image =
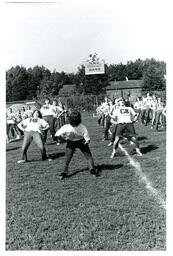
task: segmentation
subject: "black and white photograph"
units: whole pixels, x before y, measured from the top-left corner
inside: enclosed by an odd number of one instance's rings
[[[5,166],[5,193],[3,201],[5,216],[5,225],[3,237],[5,253],[45,251],[67,252],[72,251],[81,252],[124,252],[139,255],[143,252],[157,252],[153,255],[163,255],[168,252],[167,191],[167,87],[168,83],[167,66],[167,23],[168,1],[142,0],[99,0],[60,0],[56,1],[3,1],[4,18],[4,40],[3,63],[5,70],[4,122]]]

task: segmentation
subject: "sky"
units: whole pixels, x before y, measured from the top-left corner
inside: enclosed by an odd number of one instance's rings
[[[139,58],[144,59],[153,57],[158,60],[167,60],[166,34],[167,32],[167,12],[169,8],[167,4],[167,0],[163,1],[157,0],[129,0],[98,0],[60,0],[49,3],[20,3],[7,2],[4,4],[5,20],[5,46],[4,57],[6,69],[16,65],[22,65],[28,68],[38,65],[42,65],[51,70],[70,72],[76,72],[78,67],[85,61],[90,53],[98,53],[99,57],[109,64],[113,63],[117,64],[121,62],[134,61]]]

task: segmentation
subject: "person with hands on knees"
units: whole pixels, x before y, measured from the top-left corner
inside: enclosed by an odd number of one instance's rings
[[[133,109],[125,104],[125,100],[122,98],[120,98],[118,102],[119,102],[119,108],[115,110],[114,115],[117,119],[117,126],[116,131],[115,140],[113,144],[113,150],[110,158],[114,158],[116,156],[116,152],[119,145],[120,140],[124,135],[125,134],[129,141],[133,142],[134,145],[136,150],[137,155],[142,156],[142,154],[139,147],[139,143],[137,139],[135,129],[133,123],[135,123],[137,119],[138,116],[137,115]]]
[[[34,140],[41,152],[43,162],[45,160],[52,161],[52,159],[46,157],[46,150],[43,141],[43,137],[42,132],[48,129],[49,128],[49,124],[43,119],[42,118],[41,112],[39,110],[35,110],[33,113],[32,117],[30,117],[24,120],[18,124],[18,126],[24,133],[24,137],[23,141],[22,150],[21,160],[20,160],[16,163],[23,163],[27,161],[27,151],[32,141],[33,140]]]
[[[55,136],[57,136],[59,140],[64,140],[67,142],[66,146],[65,159],[65,163],[64,167],[63,172],[60,173],[60,178],[63,179],[68,176],[68,168],[71,160],[76,149],[77,148],[79,148],[84,155],[87,160],[88,160],[90,167],[90,173],[96,175],[94,176],[99,176],[99,173],[97,168],[95,167],[93,158],[89,147],[90,139],[87,129],[81,122],[81,113],[73,109],[69,115],[69,124],[66,124],[59,129],[56,133]]]

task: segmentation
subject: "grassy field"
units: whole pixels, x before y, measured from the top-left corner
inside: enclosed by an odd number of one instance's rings
[[[139,163],[142,169],[142,175],[130,164],[127,156],[119,149],[118,155],[114,159],[110,159],[111,149],[107,146],[108,141],[101,142],[103,129],[97,125],[97,119],[90,116],[85,116],[82,121],[88,128],[91,139],[90,147],[96,163],[101,172],[100,178],[89,174],[86,161],[78,150],[71,163],[69,171],[70,177],[59,181],[58,174],[62,171],[64,160],[65,144],[55,145],[49,137],[46,146],[47,152],[54,160],[50,162],[42,162],[40,153],[34,143],[29,147],[28,156],[29,162],[20,165],[16,163],[20,158],[22,140],[12,142],[7,145],[6,192],[6,250],[96,250],[129,251],[166,250],[166,212],[161,202],[166,200],[166,145],[165,132],[161,131],[156,133],[148,127],[144,127],[137,123],[135,126],[143,153],[142,157],[135,155],[129,155]],[[127,143],[121,145],[130,153],[132,146]],[[146,185],[145,181],[151,183]]]

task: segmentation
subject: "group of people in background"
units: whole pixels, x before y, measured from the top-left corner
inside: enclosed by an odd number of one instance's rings
[[[32,112],[31,116],[25,116],[20,122],[15,124],[16,132],[21,131],[24,135],[22,147],[21,159],[16,162],[20,164],[28,161],[27,154],[28,149],[32,141],[34,141],[39,149],[41,153],[42,161],[52,161],[52,159],[48,157],[45,146],[47,135],[48,129],[50,132],[53,140],[56,141],[58,140],[62,142],[67,141],[66,148],[64,171],[60,173],[60,178],[63,179],[68,176],[68,167],[76,149],[79,148],[85,157],[88,161],[90,166],[90,172],[92,175],[99,176],[98,170],[95,166],[94,161],[89,146],[90,139],[87,128],[82,124],[81,116],[80,112],[73,110],[68,110],[61,104],[57,104],[56,100],[50,104],[49,98],[45,98],[45,104],[39,109],[41,110],[36,109]],[[12,109],[10,109],[10,113],[12,113]]]
[[[96,114],[98,118],[98,124],[103,126],[104,130],[104,134],[103,141],[108,140],[108,137],[111,137],[110,141],[108,146],[113,146],[113,149],[111,157],[112,159],[116,154],[116,153],[120,139],[125,138],[130,141],[130,143],[135,145],[136,153],[141,156],[142,154],[139,148],[139,143],[137,139],[135,129],[133,124],[136,122],[140,122],[146,126],[150,124],[152,129],[157,132],[160,127],[166,130],[166,103],[162,102],[160,97],[158,97],[154,94],[147,93],[146,97],[138,97],[133,105],[128,99],[118,98],[113,100],[105,96],[105,100],[98,106],[96,110]]]
[[[23,137],[23,141],[21,158],[17,163],[23,163],[27,161],[27,151],[32,141],[34,141],[40,150],[43,162],[44,160],[52,161],[52,159],[47,156],[45,145],[47,138],[47,134],[49,129],[53,141],[58,144],[65,141],[66,143],[65,164],[64,169],[60,176],[62,179],[68,176],[68,167],[72,158],[76,148],[79,148],[89,162],[90,166],[90,173],[99,176],[98,170],[95,166],[94,161],[89,146],[90,139],[87,128],[82,123],[80,111],[68,109],[59,101],[55,100],[51,103],[49,98],[45,98],[45,102],[40,109],[31,110],[30,105],[25,111],[24,107],[14,115],[12,108],[8,109],[6,117],[7,121],[7,142],[8,144],[10,134],[18,139]],[[108,146],[112,146],[112,153],[110,158],[114,158],[117,152],[120,140],[125,137],[130,143],[134,145],[136,154],[142,156],[134,125],[135,122],[140,122],[146,126],[151,123],[151,128],[154,128],[156,132],[160,126],[166,129],[166,105],[161,100],[161,98],[148,94],[144,97],[138,97],[133,105],[127,100],[120,98],[112,100],[106,96],[105,99],[96,110],[96,114],[98,118],[98,124],[103,126],[104,130],[104,134],[103,141],[107,140],[110,135],[111,139]]]
[[[49,129],[53,140],[56,140],[54,136],[57,129],[58,129],[66,123],[66,110],[65,106],[60,102],[62,101],[53,100],[51,105],[50,103],[51,103],[49,98],[45,98],[45,101],[43,106],[39,110],[43,118],[49,125]],[[14,113],[12,108],[11,107],[7,109],[6,117],[7,135],[7,144],[11,141],[10,137],[11,138],[19,139],[23,137],[23,132],[21,128],[19,128],[18,124],[24,120],[28,118],[32,118],[34,110],[32,110],[29,104],[27,107],[23,107],[16,112]],[[47,132],[46,130],[43,134],[43,140],[45,144],[47,137]]]
[[[156,95],[155,94],[151,95],[150,93],[147,93],[146,97],[139,97],[137,98],[135,103],[134,106],[135,111],[138,113],[138,120],[139,120],[146,126],[150,124],[151,122],[151,128],[155,130],[156,131],[158,131],[159,127],[164,128],[165,131],[166,129],[166,103],[162,101],[160,97],[156,97]]]
[[[10,141],[10,137],[17,138],[15,139],[20,139],[23,135],[23,134],[22,130],[19,129],[18,124],[23,120],[27,118],[32,116],[33,112],[30,106],[27,106],[26,110],[25,107],[22,107],[22,109],[17,111],[15,114],[10,106],[10,108],[8,108],[6,115],[6,125],[7,143],[11,142]]]
[[[155,93],[152,95],[148,92],[145,98],[144,96],[137,97],[136,101],[133,105],[128,99],[124,100],[126,106],[131,107],[133,108],[137,115],[137,122],[139,121],[140,122],[146,126],[151,124],[151,129],[155,129],[153,130],[157,132],[160,127],[166,130],[166,103],[162,101],[161,102],[161,97],[156,97]],[[107,140],[108,138],[109,129],[112,123],[111,115],[114,110],[119,108],[119,104],[118,103],[119,99],[117,98],[113,99],[113,100],[105,96],[105,100],[97,107],[96,112],[98,119],[98,124],[104,126],[104,139],[102,140]]]

